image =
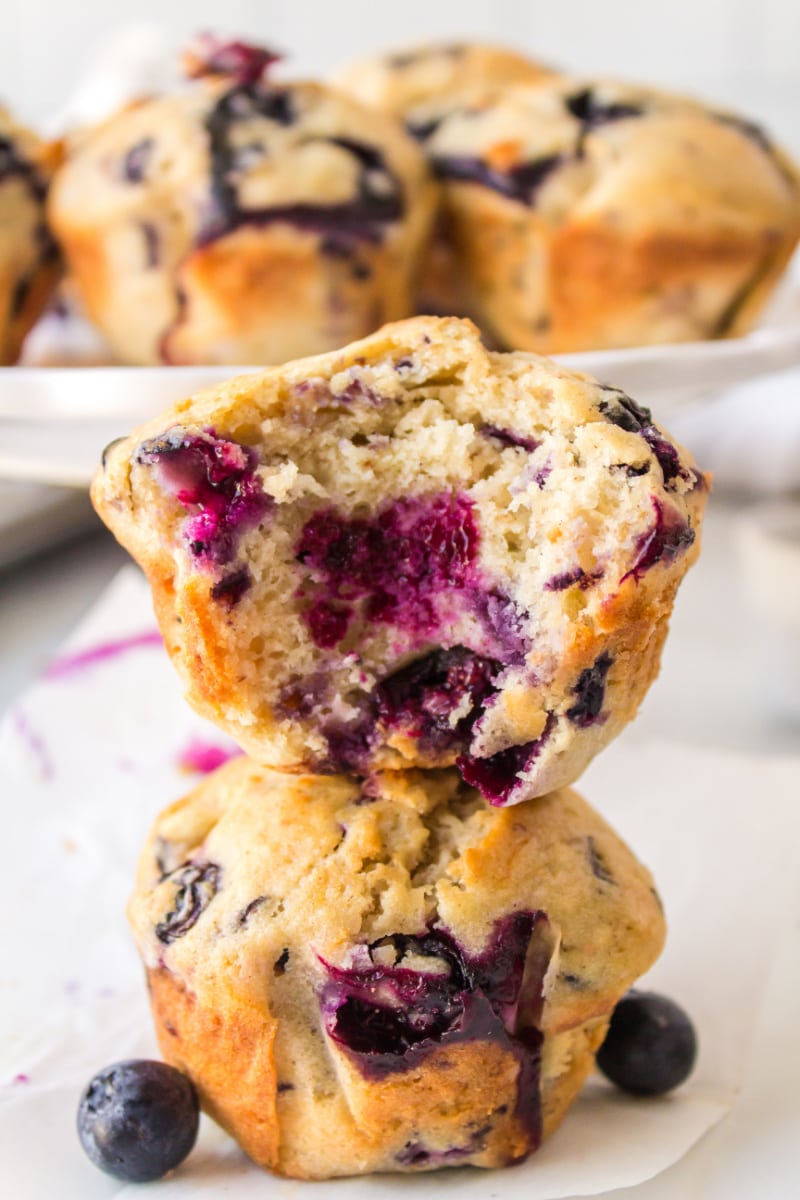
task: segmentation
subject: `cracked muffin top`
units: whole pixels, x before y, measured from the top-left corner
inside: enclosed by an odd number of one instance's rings
[[[184,90],[133,104],[75,138],[53,190],[49,210],[87,309],[124,361],[144,363],[216,362],[265,363],[328,349],[411,311],[411,283],[431,213],[434,193],[425,158],[397,121],[329,87],[310,82],[274,82],[268,73],[275,56],[256,47],[203,40],[188,60],[193,81]]]
[[[685,97],[614,80],[560,77],[537,86],[514,85],[468,100],[437,126],[424,146],[443,188],[443,219],[463,304],[500,345],[549,353],[738,335],[749,330],[781,275],[800,235],[800,175],[796,166],[759,126],[733,113],[717,111]]]
[[[510,48],[476,43],[430,43],[362,59],[347,65],[333,77],[334,84],[364,103],[385,111],[401,119],[412,134],[424,142],[447,114],[460,106],[474,93],[518,83],[536,83],[553,77],[553,70]]]
[[[649,875],[605,822],[575,793],[566,791],[495,813],[452,771],[380,773],[367,783],[343,777],[286,776],[238,758],[158,817],[143,855],[129,916],[149,977],[160,1040],[166,1057],[191,1073],[208,1108],[258,1161],[287,1173],[315,1177],[380,1169],[423,1169],[466,1162],[487,1166],[523,1157],[558,1120],[591,1066],[592,1053],[617,1000],[659,953],[664,937],[663,915]]]

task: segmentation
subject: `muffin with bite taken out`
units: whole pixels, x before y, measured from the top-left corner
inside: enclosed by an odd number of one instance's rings
[[[466,779],[499,807],[569,784],[634,715],[656,673],[676,589],[696,555],[708,486],[690,457],[625,393],[532,355],[489,353],[468,321],[419,317],[391,325],[341,351],[249,375],[189,399],[109,448],[92,490],[98,512],[149,577],[165,642],[199,712],[220,724],[257,761],[283,770],[367,774],[374,770],[457,765]]]

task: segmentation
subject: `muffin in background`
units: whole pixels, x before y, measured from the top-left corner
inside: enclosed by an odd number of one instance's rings
[[[25,337],[46,306],[61,273],[59,255],[45,221],[45,204],[50,181],[59,156],[59,145],[45,142],[30,130],[16,123],[7,109],[0,105],[0,364],[9,365],[16,362]]]
[[[553,77],[555,71],[509,48],[475,43],[430,43],[404,50],[366,57],[349,64],[334,76],[334,84],[358,100],[400,118],[414,136],[423,141],[429,137],[443,118],[463,103],[473,92],[518,83],[534,84]]]
[[[214,363],[267,364],[329,349],[412,311],[414,275],[431,216],[434,191],[422,153],[396,121],[314,82],[271,84],[266,73],[275,55],[237,43],[222,44],[207,38],[197,43],[188,59],[189,74],[196,80],[183,91],[132,105],[75,139],[52,192],[51,217],[87,311],[122,360],[134,363]]]
[[[191,1076],[206,1111],[235,1137],[255,1162],[280,1174],[313,1179],[380,1171],[417,1172],[452,1166],[496,1167],[530,1155],[556,1129],[590,1071],[616,1002],[657,957],[664,941],[664,918],[649,874],[609,826],[576,793],[566,790],[496,813],[452,771],[393,771],[365,780],[342,776],[288,776],[240,758],[225,766],[157,818],[142,857],[128,916],[146,969],[156,1030],[165,1060]]]
[[[407,129],[423,146],[450,113],[467,105],[471,97],[514,84],[535,85],[555,77],[555,70],[509,48],[477,43],[430,43],[404,50],[366,57],[349,64],[335,76],[333,82],[358,100],[391,114],[403,121]],[[446,315],[471,315],[466,300],[446,214],[440,212],[421,269],[416,311],[423,313]]]
[[[490,337],[506,347],[550,353],[708,339],[745,334],[753,325],[785,267],[800,236],[800,178],[793,162],[755,125],[732,114],[710,110],[689,99],[629,84],[561,78],[539,84],[505,87],[448,115],[425,144],[443,189],[442,212],[453,247],[450,290]]]

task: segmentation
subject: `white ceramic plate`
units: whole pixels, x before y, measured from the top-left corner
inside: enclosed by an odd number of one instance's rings
[[[237,374],[259,370],[252,366],[132,367],[110,366],[25,366],[0,368],[0,477],[86,488],[104,446],[113,439],[187,395]],[[759,328],[744,338],[562,355],[560,361],[624,388],[641,403],[652,406],[658,419],[668,423],[672,412],[699,398],[800,363],[800,258],[772,302]]]

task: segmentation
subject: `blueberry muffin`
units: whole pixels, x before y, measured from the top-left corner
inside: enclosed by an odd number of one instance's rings
[[[380,109],[402,120],[410,133],[425,142],[443,118],[474,92],[521,83],[536,83],[554,76],[553,70],[513,50],[491,45],[463,43],[430,43],[394,52],[372,56],[349,64],[334,77],[334,84],[361,102]]]
[[[338,352],[244,377],[189,399],[110,447],[92,488],[96,509],[149,577],[162,632],[195,707],[227,730],[256,761],[283,769],[366,774],[378,768],[454,765],[495,804],[524,800],[570,782],[634,714],[657,670],[675,590],[696,554],[707,485],[688,456],[625,393],[532,355],[489,353],[471,323],[453,318],[413,318]]]
[[[60,275],[59,256],[45,220],[45,203],[51,176],[59,153],[58,146],[44,143],[31,131],[17,124],[5,108],[0,107],[0,365],[13,364],[17,360],[24,338],[44,309]]]
[[[416,1171],[467,1164],[489,1168],[525,1158],[556,1128],[589,1072],[616,1001],[661,952],[665,922],[648,873],[602,819],[575,793],[566,791],[495,813],[452,771],[379,773],[366,784],[343,776],[288,776],[239,758],[158,817],[143,855],[128,915],[147,971],[156,1030],[165,1059],[192,1077],[204,1107],[260,1165],[290,1176],[318,1178],[378,1171]]]
[[[789,259],[800,235],[800,178],[796,168],[757,126],[731,114],[708,110],[689,100],[633,85],[560,78],[535,87],[518,85],[462,108],[441,122],[425,146],[443,187],[443,207],[458,277],[449,284],[489,335],[501,345],[550,353],[735,336],[749,331]]]
[[[369,57],[352,63],[335,77],[333,82],[361,102],[374,106],[401,119],[410,133],[424,145],[447,115],[466,104],[471,96],[518,83],[536,84],[555,75],[552,70],[510,49],[489,45],[462,43],[432,43],[402,51]],[[469,315],[446,212],[440,212],[422,264],[417,302],[418,312]]]
[[[121,359],[135,363],[271,363],[330,349],[411,312],[414,277],[431,216],[433,189],[422,153],[396,121],[329,88],[311,83],[272,84],[265,73],[273,56],[245,47],[212,44],[191,59],[191,73],[199,77],[183,91],[133,105],[77,140],[54,186],[50,212],[87,310]]]

